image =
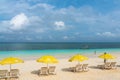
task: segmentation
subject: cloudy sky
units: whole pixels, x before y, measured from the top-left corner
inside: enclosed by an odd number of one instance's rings
[[[120,40],[120,0],[0,0],[0,42],[107,42],[119,42]]]

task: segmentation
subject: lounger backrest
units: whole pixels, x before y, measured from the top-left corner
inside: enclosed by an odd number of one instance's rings
[[[17,69],[11,69],[10,72],[10,76],[18,76],[19,74],[19,70]]]
[[[10,72],[14,72],[19,73],[19,69],[11,69]]]
[[[113,68],[116,64],[116,62],[111,62],[111,66],[113,66]]]
[[[84,68],[84,69],[88,67],[88,64],[83,64],[82,68]]]
[[[7,76],[8,72],[8,70],[0,70],[0,77]]]
[[[11,69],[11,71],[17,71],[18,73],[19,69]]]
[[[110,62],[106,62],[105,65],[105,67],[107,67],[111,65],[111,63]]]
[[[41,67],[41,74],[47,74],[48,72],[48,68],[46,67]]]
[[[57,67],[54,66],[50,66],[49,68],[49,72],[55,72],[55,68]]]
[[[76,65],[76,71],[80,71],[82,68],[82,64],[78,64],[80,65]]]

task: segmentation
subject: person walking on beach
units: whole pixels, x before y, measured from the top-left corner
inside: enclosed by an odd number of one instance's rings
[[[106,59],[104,57],[104,63],[106,63]],[[103,54],[106,55],[106,52]]]

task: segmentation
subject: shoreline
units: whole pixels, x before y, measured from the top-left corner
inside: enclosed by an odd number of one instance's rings
[[[7,57],[17,57],[22,59],[26,61],[29,61],[29,60],[35,60],[44,55],[51,55],[57,58],[57,59],[69,59],[72,56],[76,54],[78,54],[78,53],[70,53],[71,54],[67,53],[67,54],[61,53],[61,54],[59,53],[59,54],[31,54],[31,55],[20,55],[20,54],[17,54],[17,55],[11,55],[11,54],[7,55],[5,57],[3,53],[3,56],[0,56],[0,60]],[[100,54],[103,54],[103,53],[97,53],[95,54],[95,53],[79,53],[79,54],[87,56],[88,58],[98,58],[98,57]],[[113,52],[109,54],[111,54],[118,57],[120,57],[120,54],[119,54],[120,52],[118,51],[113,53]],[[2,54],[1,54],[2,55]],[[10,55],[10,56],[9,56]]]
[[[31,60],[36,59],[44,55],[51,55],[56,57],[57,58],[61,58],[59,59],[64,58],[68,58],[72,56],[73,55],[77,54],[81,54],[87,56],[91,58],[95,57],[105,52],[115,55],[117,55],[118,56],[120,52],[120,48],[117,48],[113,49],[64,49],[60,50],[62,49],[52,50],[26,50],[12,51],[0,51],[0,60],[6,57],[18,57],[22,58],[26,60]],[[96,50],[96,55],[95,53]]]
[[[34,56],[31,55],[27,56],[29,55],[21,56],[8,56],[10,57],[17,57],[22,59],[26,61],[33,60],[35,60],[39,58],[44,55],[44,54],[40,55],[32,55]],[[62,55],[56,54],[50,56],[53,56],[58,59],[68,59],[74,55],[77,54],[77,53],[73,54],[60,54]],[[96,54],[96,55],[92,53],[93,54],[82,54],[80,55],[84,55],[90,58],[93,58],[98,56],[99,55],[101,54]],[[7,56],[1,57],[3,56],[1,56],[0,60],[7,57]],[[46,55],[47,54],[45,54],[45,55]],[[48,55],[49,55],[49,54],[48,53]]]

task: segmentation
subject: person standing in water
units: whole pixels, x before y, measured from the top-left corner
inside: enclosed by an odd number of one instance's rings
[[[95,56],[96,55],[96,51],[94,51]]]

